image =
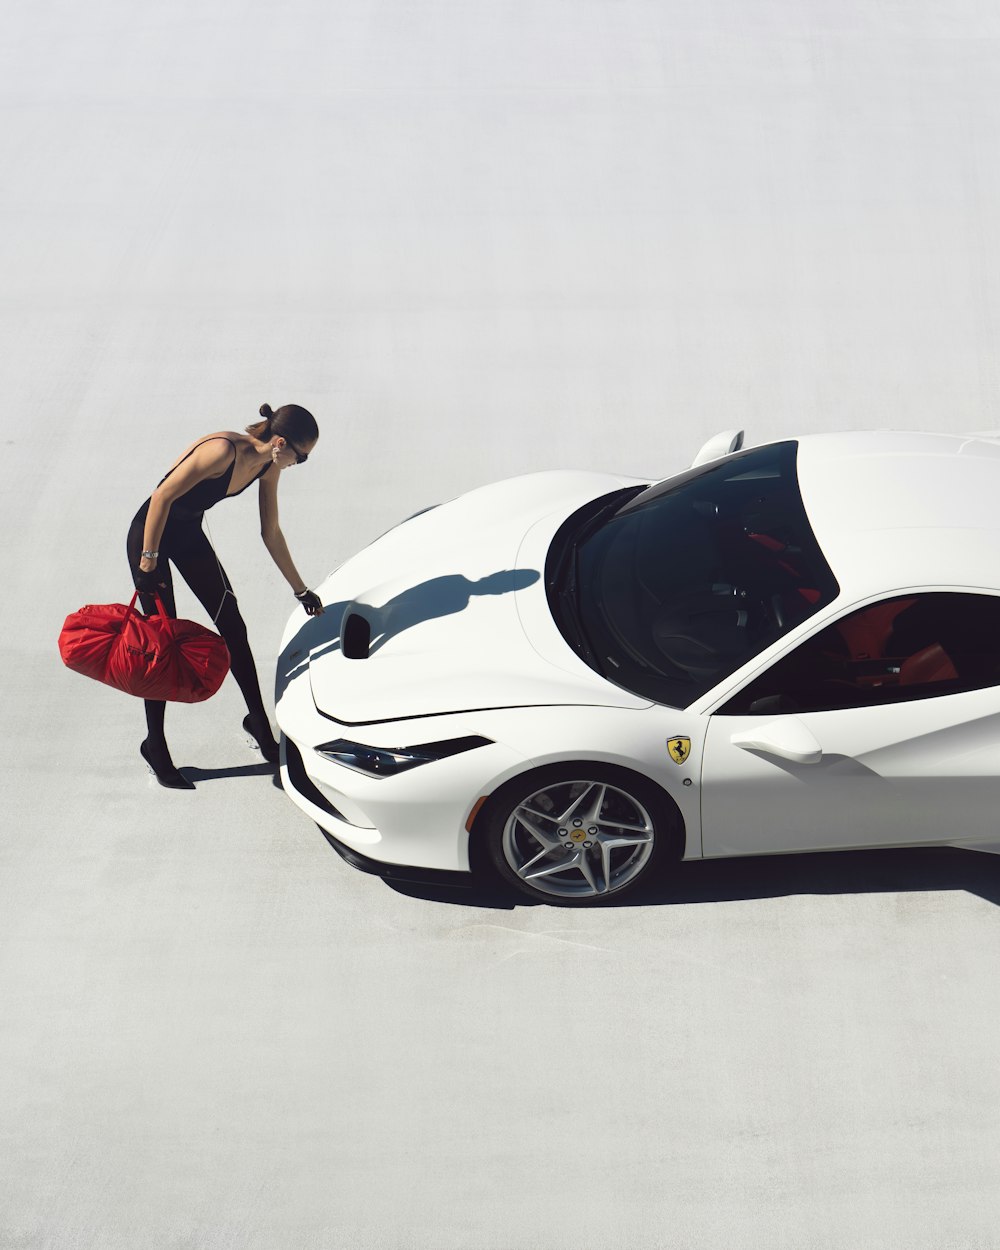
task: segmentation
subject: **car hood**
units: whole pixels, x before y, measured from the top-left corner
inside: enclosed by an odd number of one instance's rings
[[[547,472],[511,479],[475,490],[399,525],[339,568],[318,589],[327,610],[308,624],[309,677],[314,701],[319,711],[344,724],[365,724],[488,708],[568,704],[643,707],[649,702],[613,685],[583,663],[560,636],[548,609],[544,580],[545,557],[554,534],[566,517],[587,502],[638,480],[614,475],[577,472]],[[367,659],[347,659],[340,649],[340,625],[351,614],[361,615],[371,628],[371,645]],[[302,627],[300,618],[286,634],[286,645]]]

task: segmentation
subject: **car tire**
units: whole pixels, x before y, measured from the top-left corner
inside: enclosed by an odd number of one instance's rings
[[[567,906],[597,905],[622,900],[656,877],[665,862],[679,858],[683,850],[683,823],[677,807],[657,785],[634,772],[595,762],[584,761],[541,768],[505,784],[489,799],[481,821],[482,847],[493,870],[504,882],[538,902]]]

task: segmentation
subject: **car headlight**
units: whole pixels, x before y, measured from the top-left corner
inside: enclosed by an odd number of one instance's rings
[[[316,752],[324,758],[371,776],[380,777],[391,776],[418,766],[455,755],[481,746],[493,744],[491,739],[476,735],[395,749],[379,748],[342,739],[335,740],[315,747]]]

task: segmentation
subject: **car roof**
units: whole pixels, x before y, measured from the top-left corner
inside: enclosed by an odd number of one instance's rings
[[[913,587],[977,587],[1000,590],[1000,433],[957,435],[879,431],[802,436],[798,440],[797,472],[804,505],[816,537],[841,587],[840,601],[852,602]]]

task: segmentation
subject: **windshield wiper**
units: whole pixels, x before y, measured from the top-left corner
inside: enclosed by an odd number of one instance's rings
[[[580,611],[577,591],[579,571],[579,547],[577,543],[571,543],[567,551],[570,556],[569,575],[559,588],[557,593],[564,623],[570,623],[574,635],[573,644],[585,662],[603,676],[607,675],[586,632]]]
[[[587,512],[577,528],[570,533],[562,535],[562,546],[548,582],[549,586],[561,593],[561,581],[565,568],[571,557],[575,560],[575,555],[582,543],[588,539],[615,513],[626,503],[648,487],[638,486],[616,491],[610,496],[606,496],[591,503],[591,508],[595,503],[601,505],[593,512]],[[575,569],[573,575],[575,581]]]
[[[580,610],[580,600],[577,594],[580,578],[580,548],[626,501],[647,487],[630,486],[598,501],[595,511],[589,512],[575,529],[565,536],[547,581],[549,601],[559,605],[559,615],[568,641],[583,661],[603,677],[608,677],[605,665],[599,657],[587,633]]]

